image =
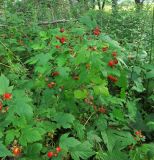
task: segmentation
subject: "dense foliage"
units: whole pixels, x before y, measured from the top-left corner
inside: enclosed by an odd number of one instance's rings
[[[32,8],[34,1],[31,1],[30,5],[20,2],[16,4],[9,3],[4,5],[2,16],[0,20],[5,25],[0,27],[0,134],[0,155],[1,159],[40,160],[44,159],[65,160],[78,160],[82,159],[109,160],[120,160],[154,160],[154,144],[153,140],[154,134],[154,82],[153,37],[152,14],[151,10],[147,8],[137,11],[133,9],[127,11],[120,9],[115,14],[92,10],[83,15],[79,16],[77,10],[71,12],[78,16],[65,24],[59,25],[55,23],[45,26],[43,22],[47,17],[43,15],[43,11],[36,15],[37,8]],[[63,3],[62,12],[68,10],[68,6],[65,8]],[[41,2],[42,10],[48,7]],[[47,14],[48,18],[54,17]],[[70,16],[66,14],[66,19]]]

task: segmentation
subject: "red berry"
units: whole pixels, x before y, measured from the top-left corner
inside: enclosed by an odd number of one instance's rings
[[[52,88],[52,84],[49,83],[48,86],[48,88]]]
[[[118,60],[116,58],[112,61],[114,61],[114,64],[118,64]]]
[[[13,151],[12,151],[14,155],[15,156],[19,156],[21,152],[21,149],[18,147],[13,148]]]
[[[6,108],[5,106],[5,108],[6,113],[9,109],[8,105]]]
[[[93,31],[93,34],[97,36],[99,36],[101,32],[99,28],[100,27],[96,27]]]
[[[6,100],[10,100],[12,98],[12,94],[10,93],[6,93],[3,95],[3,99]]]
[[[141,131],[137,131],[134,133],[138,136],[142,135]]]
[[[59,39],[62,44],[64,44],[66,42],[66,38],[64,37],[63,37]]]
[[[2,110],[3,106],[2,102],[0,102],[0,112]]]
[[[115,57],[117,56],[117,52],[112,52],[112,56]]]
[[[107,51],[108,47],[103,47],[102,50],[103,52]]]
[[[54,153],[54,156],[57,157],[59,155],[56,153]]]
[[[99,109],[98,107],[98,111],[102,113],[106,113],[106,109],[104,107],[100,107]]]
[[[119,80],[115,77],[111,75],[110,76],[109,74],[108,79],[115,83],[116,82]]]
[[[58,45],[54,46],[58,49],[61,47]]]
[[[108,66],[113,67],[114,67],[115,63],[113,60],[110,60],[108,64]]]
[[[60,40],[60,37],[58,36],[56,36],[56,39]]]
[[[56,84],[55,82],[50,82],[48,85],[49,88],[53,88]]]
[[[47,158],[51,158],[55,155],[54,154],[53,152],[48,152],[47,156],[49,157]]]
[[[61,148],[59,147],[56,148],[57,153],[59,153],[61,150]]]
[[[65,31],[64,28],[61,28],[60,31],[62,33]]]
[[[53,72],[52,75],[54,77],[59,75],[59,72],[55,71],[57,72]]]

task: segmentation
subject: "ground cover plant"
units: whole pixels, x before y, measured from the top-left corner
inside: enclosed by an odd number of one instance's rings
[[[1,19],[3,24],[0,29],[0,138],[0,159],[5,160],[46,160],[50,159],[57,160],[78,160],[82,159],[107,160],[154,160],[154,144],[153,140],[154,134],[154,95],[153,97],[154,88],[153,77],[154,79],[153,50],[153,16],[151,10],[134,10],[126,11],[118,9],[114,18],[113,13],[105,13],[101,11],[96,11],[90,8],[84,15],[78,15],[78,10],[73,10],[71,14],[75,13],[77,17],[67,22],[65,19],[65,24],[60,24],[54,21],[50,26],[39,17],[43,12],[36,16],[36,12],[37,8],[32,7],[32,1],[24,9],[22,2],[16,4],[9,2],[5,7],[5,11]],[[47,6],[53,8],[41,2],[39,8],[41,5],[43,11]],[[126,22],[131,22],[127,27]],[[31,8],[32,12],[28,12]]]

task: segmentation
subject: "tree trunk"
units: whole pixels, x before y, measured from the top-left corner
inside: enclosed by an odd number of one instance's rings
[[[112,12],[115,13],[117,12],[117,4],[118,0],[112,0]]]
[[[101,0],[97,0],[98,6],[100,10],[104,10],[103,9],[105,5],[105,0],[103,0],[102,4],[101,5]]]
[[[142,9],[143,8],[143,4],[144,0],[135,0],[136,6],[137,11]]]
[[[98,6],[100,11],[102,8],[100,0],[97,0]]]

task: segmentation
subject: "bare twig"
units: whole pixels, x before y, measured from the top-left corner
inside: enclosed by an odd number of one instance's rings
[[[59,23],[63,23],[71,21],[77,21],[77,19],[71,20],[62,19],[60,20],[56,20],[49,22],[51,21],[43,21],[38,23],[38,25],[53,25]],[[0,24],[0,27],[5,27],[10,26],[5,24]],[[26,25],[27,25],[27,24],[26,23]]]
[[[57,20],[50,22],[49,21],[39,22],[38,25],[47,25],[52,24],[50,25],[54,24],[61,23],[69,22],[71,20],[62,19],[61,20]]]
[[[85,127],[89,121],[95,113],[96,112],[93,112],[86,121],[84,125]]]

